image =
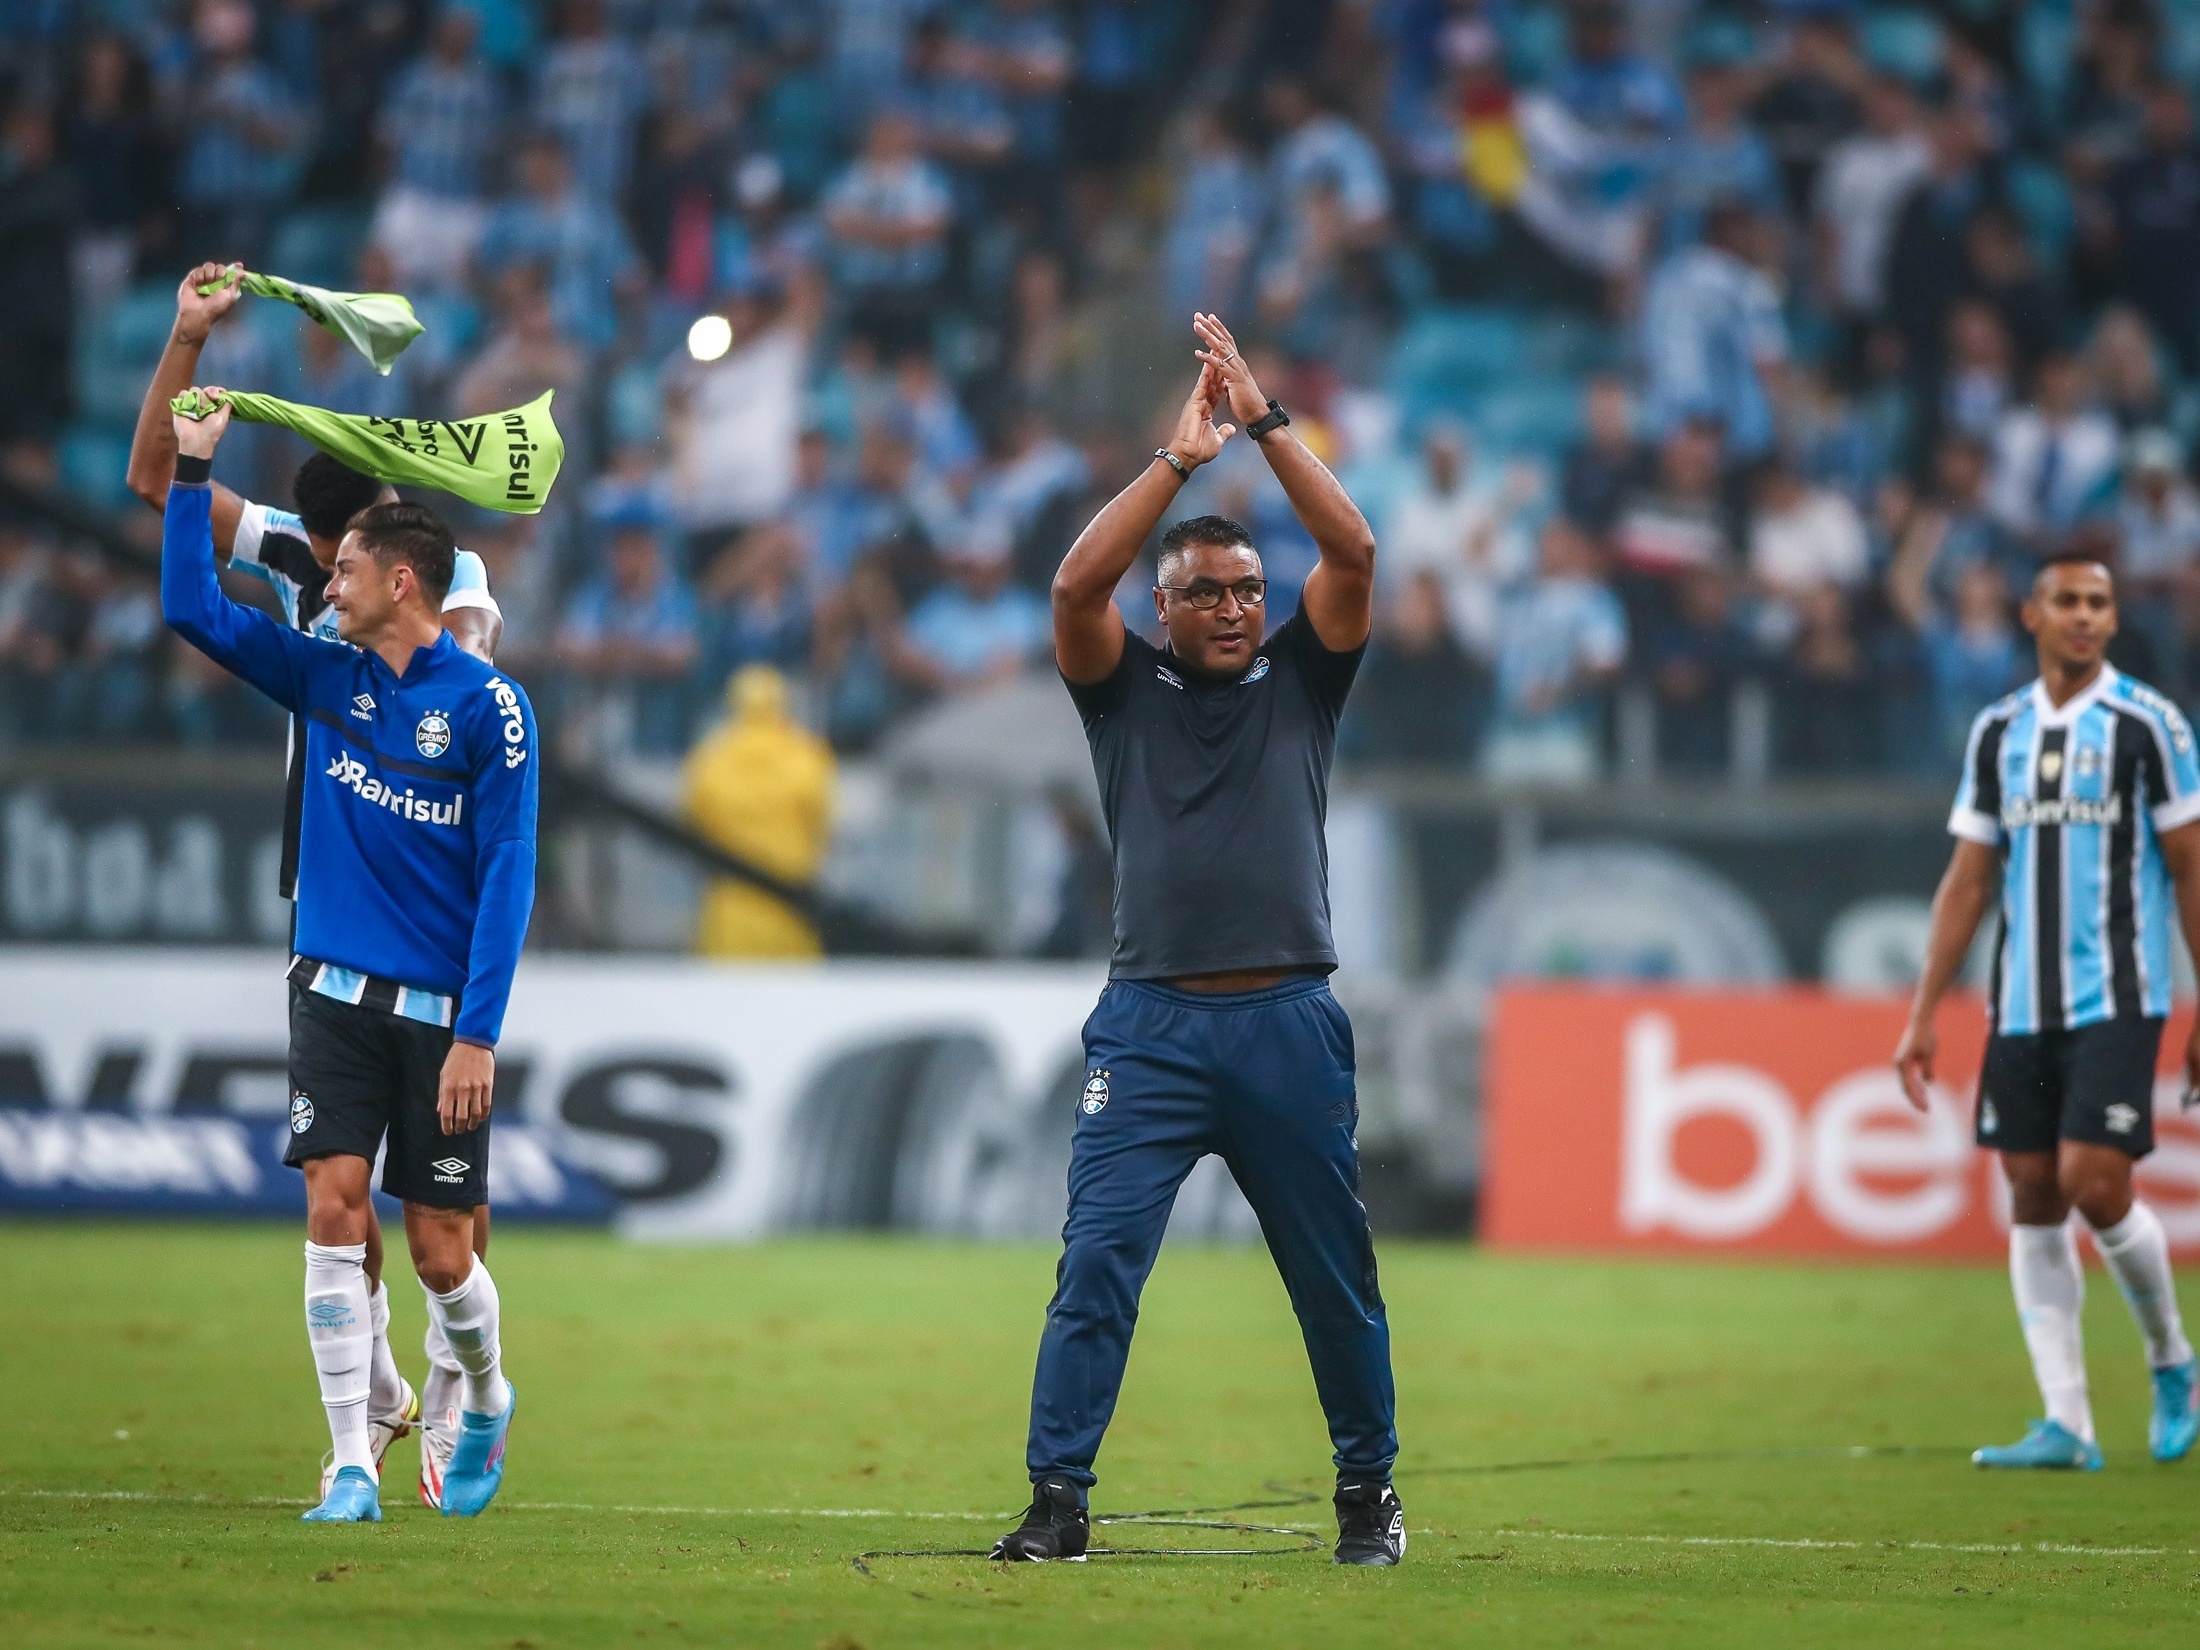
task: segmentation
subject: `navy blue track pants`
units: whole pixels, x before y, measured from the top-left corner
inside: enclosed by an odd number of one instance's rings
[[[1386,1477],[1397,1451],[1387,1322],[1365,1209],[1359,1200],[1353,1041],[1349,1020],[1322,978],[1306,976],[1259,992],[1209,995],[1141,981],[1111,981],[1084,1029],[1088,1075],[1073,1138],[1063,1253],[1037,1360],[1027,1458],[1031,1478],[1060,1477],[1086,1488],[1120,1389],[1144,1284],[1155,1261],[1177,1190],[1202,1155],[1221,1154],[1257,1216],[1300,1323],[1341,1474]]]

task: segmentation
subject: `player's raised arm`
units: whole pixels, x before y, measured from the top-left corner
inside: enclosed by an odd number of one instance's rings
[[[1187,400],[1166,446],[1160,449],[1137,478],[1110,501],[1077,538],[1057,572],[1052,587],[1053,630],[1058,668],[1067,680],[1078,685],[1102,681],[1114,671],[1123,654],[1124,626],[1113,601],[1117,588],[1170,503],[1194,470],[1213,459],[1236,430],[1228,423],[1218,427],[1211,420],[1222,390],[1213,368],[1205,368]]]
[[[221,590],[215,568],[211,524],[212,488],[209,475],[213,454],[227,428],[232,412],[225,401],[202,420],[171,413],[179,456],[165,502],[161,576],[162,611],[165,621],[189,642],[291,711],[303,708],[308,654],[316,642],[275,622],[265,614],[232,601]]]
[[[1214,315],[1197,315],[1193,324],[1202,342],[1199,358],[1221,379],[1232,412],[1260,446],[1300,521],[1315,541],[1321,560],[1302,588],[1301,604],[1324,647],[1343,653],[1366,642],[1372,625],[1375,543],[1370,525],[1326,465],[1295,436],[1256,382],[1227,327]]]
[[[164,510],[179,451],[170,402],[194,384],[202,352],[213,327],[237,305],[243,288],[232,281],[202,296],[197,288],[219,281],[229,270],[219,263],[206,263],[187,273],[178,289],[176,320],[143,400],[133,436],[126,475],[128,488],[155,510]],[[216,482],[211,486],[210,525],[215,555],[229,558],[245,501],[229,489]]]

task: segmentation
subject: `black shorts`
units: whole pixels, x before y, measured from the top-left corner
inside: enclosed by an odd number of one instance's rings
[[[388,1135],[381,1189],[390,1196],[436,1208],[469,1209],[488,1202],[489,1122],[463,1134],[443,1135],[438,1115],[440,1072],[454,1038],[450,1029],[346,1003],[292,984],[290,989],[290,1131],[283,1161],[294,1166],[316,1157],[345,1153],[373,1161]]]
[[[1976,1136],[1979,1145],[2006,1152],[2053,1152],[2061,1139],[2110,1146],[2137,1160],[2153,1151],[2153,1091],[2163,1019],[2119,1017],[2076,1029],[1989,1038],[1981,1079]]]

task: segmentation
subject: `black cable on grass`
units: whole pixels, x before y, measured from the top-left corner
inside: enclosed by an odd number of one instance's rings
[[[1284,1482],[1268,1481],[1262,1490],[1281,1499],[1249,1500],[1224,1506],[1096,1515],[1092,1524],[1205,1529],[1296,1538],[1294,1545],[1238,1548],[1118,1547],[1090,1548],[1088,1558],[1270,1557],[1322,1550],[1330,1543],[1317,1533],[1296,1527],[1259,1525],[1209,1516],[1312,1505],[1321,1500],[1318,1489],[1298,1490]],[[1392,1477],[1480,1476],[1579,1468],[1808,1459],[1853,1459],[1946,1456],[1966,1453],[1958,1446],[1859,1445],[1851,1446],[1782,1446],[1747,1449],[1647,1452],[1413,1468],[1396,1471]],[[851,1556],[853,1569],[870,1579],[879,1580],[866,1561],[891,1558],[992,1557],[989,1549],[872,1550]]]

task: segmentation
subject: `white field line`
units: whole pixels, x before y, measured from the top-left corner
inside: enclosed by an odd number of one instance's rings
[[[1816,1550],[1899,1551],[2013,1555],[2168,1556],[2200,1556],[2200,1549],[2151,1546],[2106,1547],[2072,1543],[1955,1543],[1915,1540],[1870,1541],[1827,1538],[1778,1538],[1762,1536],[1686,1536],[1645,1533],[1596,1533],[1506,1527],[1480,1532],[1501,1537],[1591,1543],[1625,1543],[1696,1547],[1744,1547]]]
[[[1806,1550],[1935,1552],[2011,1556],[2032,1555],[2115,1557],[2200,1556],[2200,1549],[2157,1546],[2097,1546],[2075,1543],[1957,1543],[1922,1540],[1864,1540],[1831,1538],[1591,1532],[1500,1527],[1472,1533],[1515,1539],[1711,1548],[1760,1548]],[[772,1517],[959,1522],[993,1522],[1017,1516],[1017,1512],[956,1512],[869,1508],[726,1507],[517,1501],[504,1504],[514,1511],[702,1517]],[[0,1487],[0,1498],[94,1501],[272,1508],[313,1505],[306,1498],[232,1497],[121,1490],[101,1491]],[[1423,1526],[1423,1535],[1435,1535],[1434,1528]],[[1102,1515],[1095,1522],[1117,1522]]]

